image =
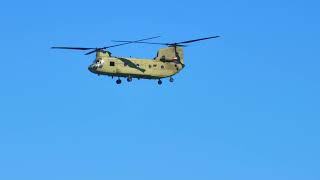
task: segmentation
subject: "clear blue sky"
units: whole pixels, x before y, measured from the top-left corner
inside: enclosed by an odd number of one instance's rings
[[[104,179],[117,180],[192,180],[196,179],[207,180],[217,179],[266,180],[301,179],[320,180],[320,106],[319,86],[320,46],[319,2],[315,0],[298,1],[292,0],[270,1],[243,0],[239,1],[223,0],[174,1],[170,0],[154,1],[141,0],[133,1],[60,1],[17,1],[13,0],[0,2],[0,50],[1,54],[0,89],[0,180],[100,180]],[[161,88],[155,81],[136,81],[118,86],[109,77],[98,77],[86,70],[95,56],[85,56],[80,52],[50,50],[51,46],[64,45],[71,46],[103,46],[112,44],[109,40],[118,39],[132,40],[159,35],[163,36],[158,41],[180,41],[220,34],[220,39],[196,43],[185,49],[186,68],[176,77],[176,82],[172,85],[166,80]],[[130,45],[111,49],[113,54],[119,56],[154,57],[159,46]]]

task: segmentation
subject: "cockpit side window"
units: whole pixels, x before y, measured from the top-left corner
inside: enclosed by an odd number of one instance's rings
[[[103,59],[100,58],[98,58],[94,60],[94,63],[101,63],[99,62]]]

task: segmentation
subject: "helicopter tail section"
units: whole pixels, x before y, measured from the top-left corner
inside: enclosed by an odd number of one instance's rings
[[[170,47],[166,48],[163,48],[159,50],[157,55],[156,60],[162,61],[165,62],[174,62],[184,64],[184,57],[183,48],[179,47]]]

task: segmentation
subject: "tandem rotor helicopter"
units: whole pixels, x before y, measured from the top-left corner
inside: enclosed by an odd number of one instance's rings
[[[184,59],[183,47],[186,47],[186,44],[221,37],[219,36],[215,36],[204,38],[180,42],[172,43],[165,43],[145,42],[148,40],[159,38],[160,36],[154,37],[133,41],[111,41],[121,43],[114,45],[105,47],[95,48],[71,47],[52,47],[52,49],[62,49],[71,50],[90,51],[84,55],[96,54],[96,58],[93,62],[88,68],[92,73],[99,75],[105,75],[113,77],[111,78],[117,77],[116,83],[121,84],[122,82],[120,78],[126,78],[128,82],[132,82],[133,78],[142,79],[153,79],[158,80],[158,84],[161,85],[164,78],[169,78],[169,82],[174,82],[173,76],[180,72],[185,66]],[[153,59],[131,58],[122,57],[118,57],[112,56],[108,49],[115,47],[131,44],[135,43],[159,45],[167,46],[166,48],[162,48],[158,50],[157,56]]]

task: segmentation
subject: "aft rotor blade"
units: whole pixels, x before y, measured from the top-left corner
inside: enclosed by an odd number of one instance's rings
[[[219,36],[213,36],[211,37],[210,37],[198,39],[186,41],[175,43],[164,43],[148,42],[142,42],[126,41],[111,41],[114,42],[119,42],[134,43],[146,44],[161,45],[169,46],[173,46],[177,47],[176,46],[184,47],[186,46],[182,44],[192,43],[194,42],[206,40],[221,37]]]
[[[221,36],[213,36],[211,37],[210,37],[198,39],[186,41],[175,43],[176,44],[182,44],[193,43],[194,42],[206,40],[215,38],[219,38]]]
[[[86,50],[97,49],[95,48],[90,48],[76,47],[52,47],[52,49],[60,49],[75,50],[81,50],[85,51]]]

